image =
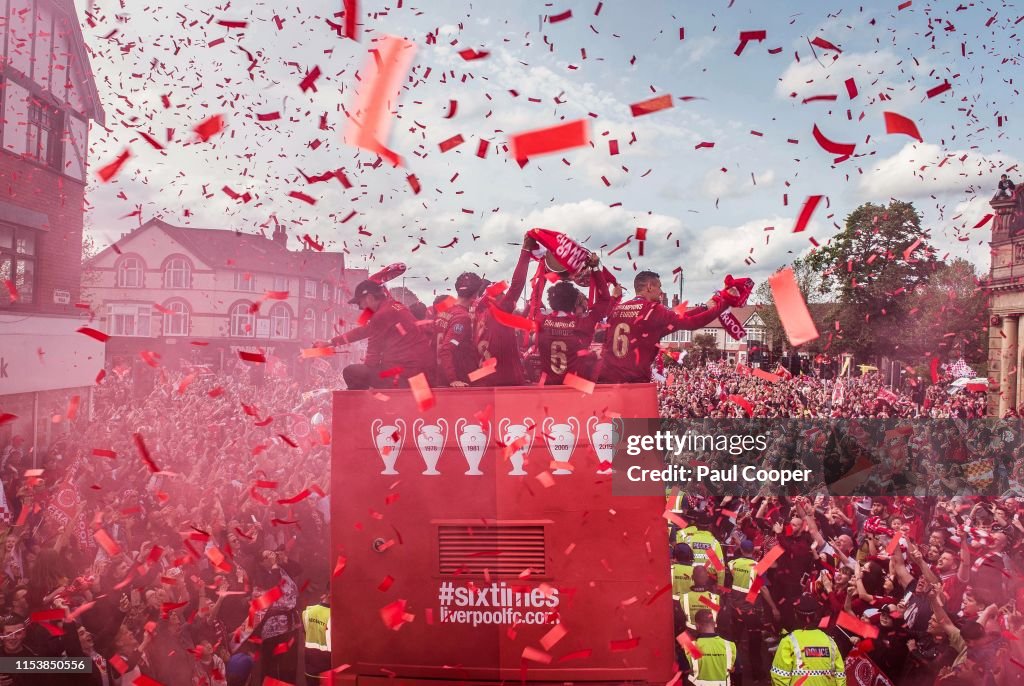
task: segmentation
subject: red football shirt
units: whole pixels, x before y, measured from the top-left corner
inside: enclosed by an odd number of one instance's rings
[[[567,372],[580,375],[581,358],[587,354],[597,325],[608,314],[612,304],[612,299],[608,291],[603,272],[596,270],[592,276],[596,295],[594,305],[584,316],[578,316],[574,313],[558,312],[546,315],[542,314],[537,318],[538,332],[538,344],[540,356],[541,370],[545,375],[544,385],[561,385]]]
[[[691,330],[703,327],[715,319],[726,307],[722,303],[710,308],[704,305],[689,309],[681,315],[659,303],[651,302],[638,297],[613,307],[608,319],[608,328],[602,350],[600,383],[642,383],[650,380],[650,370],[657,354],[661,338],[678,329]]]
[[[513,312],[526,284],[531,256],[526,250],[522,249],[510,284],[505,292],[497,298],[485,295],[478,300],[475,307],[476,319],[476,333],[475,338],[480,365],[485,364],[488,359],[496,358],[496,371],[479,380],[478,385],[487,386],[525,385],[525,375],[519,343],[519,331],[498,322],[491,312],[489,305],[493,304],[499,309],[506,312]]]
[[[478,368],[478,357],[473,340],[473,322],[468,308],[460,304],[454,304],[444,312],[439,314],[435,324],[437,334],[438,380],[440,385],[447,386],[454,381],[469,382],[468,374]]]
[[[368,338],[364,364],[383,370],[399,367],[403,369],[402,378],[427,371],[431,365],[428,339],[418,327],[415,318],[406,307],[394,300],[389,299],[373,314],[365,325],[341,335],[333,340],[343,343],[351,343]]]

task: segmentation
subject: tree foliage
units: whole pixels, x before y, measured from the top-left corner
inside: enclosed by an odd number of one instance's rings
[[[820,274],[824,288],[835,294],[835,302],[841,306],[837,312],[840,330],[833,343],[833,350],[852,352],[866,357],[883,356],[908,360],[916,353],[906,340],[909,328],[914,321],[915,291],[925,288],[940,265],[928,243],[930,233],[921,227],[921,217],[911,203],[893,200],[887,207],[866,202],[847,216],[845,228],[828,243],[808,255],[806,259],[808,266]]]
[[[979,285],[979,277],[971,263],[964,259],[958,258],[949,263],[939,263],[926,286],[920,287],[909,296],[912,307],[909,326],[905,329],[900,349],[905,357],[921,359],[937,356],[944,361],[957,359],[962,356],[970,363],[984,362],[987,352],[987,307],[985,294]]]

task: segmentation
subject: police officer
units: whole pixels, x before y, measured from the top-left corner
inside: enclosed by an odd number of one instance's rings
[[[833,639],[817,627],[821,609],[817,600],[811,594],[803,594],[796,605],[796,615],[800,628],[781,639],[770,671],[772,686],[792,686],[806,676],[802,686],[847,686],[843,659]]]
[[[305,632],[305,651],[304,655],[306,680],[308,684],[320,684],[320,674],[331,669],[331,638],[330,607],[329,594],[325,593],[320,599],[320,603],[306,607],[302,613],[302,621]]]
[[[730,673],[734,670],[737,651],[734,643],[717,635],[714,617],[711,610],[703,609],[695,612],[695,619],[697,634],[693,642],[701,656],[696,658],[687,650],[686,655],[691,671],[690,680],[695,686],[730,686]]]
[[[703,565],[709,567],[709,573],[714,576],[716,583],[722,585],[725,580],[725,573],[724,562],[720,569],[711,565],[711,553],[720,562],[724,560],[722,545],[711,531],[707,530],[708,525],[706,516],[700,516],[695,524],[677,532],[677,542],[684,542],[692,548],[695,565]]]

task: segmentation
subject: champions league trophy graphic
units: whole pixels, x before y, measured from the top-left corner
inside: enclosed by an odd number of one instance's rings
[[[553,460],[564,463],[569,463],[576,444],[576,438],[580,431],[580,422],[574,417],[568,417],[566,424],[554,424],[554,418],[546,417],[542,424],[545,440]],[[557,469],[552,472],[553,475],[562,475],[571,474],[571,470],[563,469]]]
[[[426,467],[422,475],[440,475],[436,468],[448,436],[448,424],[445,419],[439,417],[436,424],[425,424],[423,418],[417,418],[413,425],[413,430],[415,443]]]
[[[480,424],[468,422],[465,418],[458,418],[455,423],[455,429],[459,445],[470,469],[464,473],[468,475],[483,475],[479,468],[481,462],[486,452],[490,437],[490,422],[488,422],[488,429],[486,435]]]
[[[624,424],[622,418],[616,418],[611,421],[599,422],[598,416],[591,416],[587,421],[587,432],[594,450],[601,462],[606,463],[608,467],[597,472],[599,474],[609,474],[612,470],[611,466],[615,449],[624,431]]]
[[[508,457],[513,467],[508,475],[522,476],[527,474],[523,467],[526,458],[534,441],[534,432],[535,424],[532,419],[525,417],[522,424],[511,424],[511,419],[507,418],[501,419],[498,424],[499,434],[504,445],[509,446],[522,439],[523,443]]]
[[[400,418],[396,418],[393,425],[385,425],[380,418],[373,420],[371,427],[371,437],[378,453],[383,461],[385,469],[380,473],[386,475],[396,475],[400,473],[394,469],[405,439],[407,424]]]

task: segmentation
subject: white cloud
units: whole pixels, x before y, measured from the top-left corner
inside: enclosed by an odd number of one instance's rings
[[[984,154],[974,150],[943,151],[938,145],[927,143],[907,143],[897,154],[879,161],[876,166],[862,177],[859,184],[860,190],[872,197],[920,198],[935,194],[963,192],[978,188],[993,190],[998,179],[999,170],[1018,163],[1013,157],[1000,153]]]
[[[703,179],[701,189],[705,196],[722,199],[748,196],[756,191],[773,185],[776,178],[775,171],[771,169],[753,173],[753,180],[749,171],[729,169],[726,173],[717,168],[708,170]]]

